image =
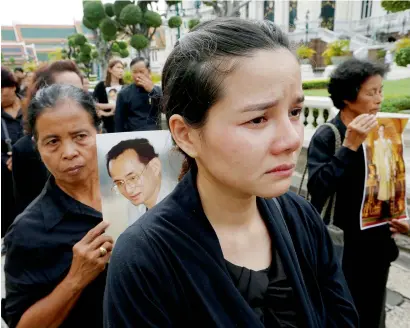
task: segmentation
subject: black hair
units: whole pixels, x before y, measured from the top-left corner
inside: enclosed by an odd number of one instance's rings
[[[362,84],[369,78],[373,76],[379,75],[384,78],[387,70],[385,66],[365,60],[361,60],[354,58],[352,58],[339,65],[331,75],[330,81],[328,87],[328,91],[335,107],[342,111],[346,106],[345,100],[352,102],[356,100]]]
[[[14,68],[14,72],[20,71],[18,72],[24,73],[24,72],[23,68],[19,67],[15,67],[17,68]]]
[[[92,120],[93,124],[97,131],[100,131],[101,119],[97,114],[95,107],[95,103],[91,95],[81,89],[70,85],[55,84],[48,87],[42,88],[36,93],[31,102],[28,109],[28,124],[36,141],[38,137],[36,126],[37,119],[46,108],[54,108],[60,101],[70,100],[75,102],[89,114]]]
[[[141,57],[137,57],[133,59],[132,59],[130,63],[130,68],[135,64],[142,61],[145,65],[148,70],[150,70],[150,64],[149,60],[145,59],[147,58]]]
[[[106,162],[107,172],[111,178],[111,175],[109,169],[109,165],[110,161],[114,160],[123,153],[127,150],[134,150],[137,154],[140,162],[146,165],[154,158],[158,157],[158,153],[155,153],[154,147],[150,144],[148,139],[143,138],[138,138],[134,139],[130,139],[121,141],[117,145],[113,146],[106,156]]]
[[[10,72],[7,68],[1,67],[1,88],[19,87],[18,86],[18,84],[14,76],[11,71]]]
[[[173,114],[180,114],[187,123],[195,128],[201,128],[206,122],[208,111],[220,98],[222,91],[221,85],[227,75],[236,69],[238,63],[237,58],[250,57],[258,50],[269,50],[283,48],[290,50],[289,42],[285,34],[273,23],[267,20],[258,22],[236,18],[220,18],[201,23],[178,41],[167,59],[163,69],[162,82],[164,93],[162,106],[168,121]],[[195,160],[185,154],[185,159],[180,177],[184,175],[189,168],[196,165]]]

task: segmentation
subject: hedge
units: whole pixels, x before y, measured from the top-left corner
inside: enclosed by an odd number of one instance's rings
[[[406,97],[402,97],[389,99],[384,100],[382,103],[381,111],[384,112],[388,112],[392,113],[399,112],[403,110],[409,110],[410,108],[410,96],[404,96]]]
[[[316,89],[327,89],[329,83],[329,79],[324,79],[326,80],[305,81],[303,82],[302,83],[303,90]]]

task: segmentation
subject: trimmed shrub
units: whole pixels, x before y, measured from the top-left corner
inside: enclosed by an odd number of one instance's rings
[[[325,80],[307,81],[303,81],[302,84],[303,90],[316,89],[327,89],[329,82],[329,80],[327,79]]]

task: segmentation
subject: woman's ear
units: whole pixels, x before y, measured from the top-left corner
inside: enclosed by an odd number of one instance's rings
[[[198,132],[187,124],[181,115],[175,114],[170,117],[169,122],[169,128],[175,142],[179,148],[189,156],[193,158],[197,157],[198,151],[198,147],[200,146],[199,141],[199,137]]]
[[[151,169],[154,173],[156,177],[160,177],[161,175],[162,165],[160,159],[157,157],[156,157],[152,159],[148,164]]]

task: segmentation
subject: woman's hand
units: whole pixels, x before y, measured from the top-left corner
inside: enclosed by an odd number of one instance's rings
[[[408,233],[410,229],[410,225],[408,220],[401,220],[393,219],[393,220],[389,222],[390,227],[390,231],[394,234],[393,235],[397,233],[406,234]]]
[[[110,258],[113,245],[113,240],[111,236],[104,235],[105,229],[109,226],[109,222],[103,221],[87,233],[84,238],[74,245],[73,250],[73,258],[70,270],[66,278],[68,280],[72,283],[72,285],[81,290],[87,286],[91,282],[104,270]]]
[[[8,169],[11,171],[12,171],[12,157],[10,156],[7,160],[6,164]]]
[[[357,152],[358,149],[365,140],[370,132],[377,126],[377,120],[375,115],[363,114],[355,118],[347,127],[345,138],[343,144],[343,146]]]

